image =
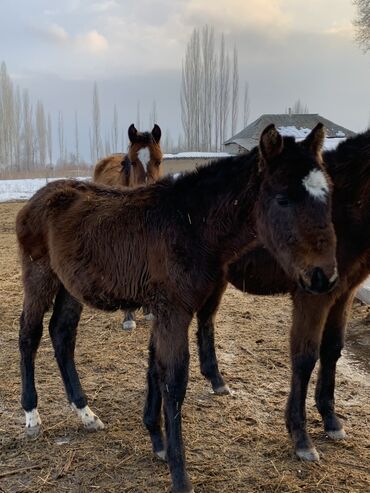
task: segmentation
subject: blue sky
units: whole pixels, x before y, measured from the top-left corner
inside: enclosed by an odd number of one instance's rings
[[[50,1],[0,0],[0,32],[1,60],[5,61],[9,72],[15,82],[30,89],[32,100],[40,98],[55,120],[58,109],[63,111],[65,124],[70,127],[66,132],[67,139],[72,139],[74,111],[79,113],[81,139],[86,153],[88,129],[91,122],[92,83],[98,82],[103,129],[111,124],[114,102],[118,106],[120,125],[125,128],[136,119],[136,102],[140,101],[142,127],[147,127],[152,101],[156,99],[159,123],[164,131],[169,128],[174,138],[181,130],[179,97],[182,61],[188,39],[194,27],[200,27],[207,23],[214,26],[216,33],[224,32],[230,49],[236,44],[239,55],[241,87],[247,80],[250,88],[251,121],[261,114],[282,112],[299,97],[309,109],[356,131],[364,129],[369,123],[370,54],[364,54],[355,43],[352,23],[355,11],[351,0],[160,0],[89,1],[85,0]]]

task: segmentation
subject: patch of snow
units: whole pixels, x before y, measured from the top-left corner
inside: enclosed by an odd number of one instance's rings
[[[360,287],[358,290],[356,295],[361,301],[370,305],[370,278],[368,278]]]
[[[342,131],[337,131],[336,134],[337,137],[345,137],[345,133]]]
[[[15,200],[26,200],[33,196],[37,191],[51,181],[55,181],[62,178],[38,178],[36,179],[26,179],[4,180],[0,180],[0,202],[5,202]],[[91,177],[79,177],[75,179],[82,180],[91,180]]]
[[[324,150],[333,150],[342,142],[346,140],[346,138],[326,138],[324,142]]]

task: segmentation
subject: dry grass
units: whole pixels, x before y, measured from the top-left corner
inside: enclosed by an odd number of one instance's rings
[[[232,397],[215,397],[199,372],[193,326],[191,348],[191,373],[184,409],[184,431],[187,453],[188,468],[197,493],[303,492],[308,493],[364,493],[370,491],[370,384],[359,374],[350,371],[345,363],[339,366],[337,388],[337,410],[344,418],[349,437],[344,442],[334,443],[325,436],[313,403],[311,386],[308,404],[308,426],[322,459],[320,464],[307,464],[294,459],[284,424],[284,408],[289,384],[288,327],[290,320],[290,300],[285,297],[262,297],[246,296],[231,288],[226,293],[217,321],[217,348],[221,367],[233,391]],[[47,331],[42,341],[37,360],[37,383],[39,394],[39,408],[43,422],[43,434],[35,442],[24,438],[23,417],[19,402],[20,384],[17,342],[18,320],[21,309],[22,294],[13,228],[15,215],[21,204],[0,204],[0,313],[1,321],[0,344],[0,491],[8,493],[65,492],[156,493],[168,491],[169,477],[167,466],[153,457],[148,436],[142,424],[149,325],[139,316],[137,329],[132,333],[125,333],[120,329],[121,313],[109,314],[85,309],[80,326],[77,348],[77,365],[92,407],[107,425],[104,431],[94,434],[85,432],[67,404]],[[355,305],[356,324],[364,316],[364,307]]]

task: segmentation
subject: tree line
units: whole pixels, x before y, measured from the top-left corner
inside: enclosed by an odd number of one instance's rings
[[[185,58],[182,65],[182,72],[180,98],[181,110],[181,118],[184,134],[184,145],[188,149],[208,151],[221,150],[226,139],[232,136],[238,130],[240,101],[239,86],[238,52],[235,45],[231,55],[227,50],[223,32],[217,42],[214,28],[206,25],[200,29],[195,28],[186,47]],[[247,81],[244,84],[243,127],[247,125],[249,114],[249,93]]]

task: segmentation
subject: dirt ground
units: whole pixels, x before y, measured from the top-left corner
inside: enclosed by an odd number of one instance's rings
[[[191,332],[191,371],[183,415],[188,467],[196,493],[311,492],[370,492],[370,378],[346,357],[339,365],[337,383],[337,410],[344,421],[348,436],[346,440],[335,443],[326,437],[313,401],[313,385],[310,386],[308,405],[308,427],[321,456],[320,464],[302,463],[295,458],[284,425],[284,410],[289,384],[288,329],[290,321],[290,302],[288,297],[258,297],[245,295],[229,287],[226,293],[217,320],[217,349],[221,368],[232,389],[232,396],[218,397],[212,395],[209,384],[200,375],[196,351],[194,323]],[[121,313],[107,314],[85,308],[81,321],[77,349],[77,365],[92,408],[106,424],[106,429],[96,434],[85,432],[67,403],[46,329],[39,352],[36,366],[40,413],[43,420],[43,434],[34,441],[24,438],[23,417],[19,402],[20,388],[19,359],[17,346],[18,320],[21,311],[22,293],[14,230],[14,218],[22,203],[0,204],[0,491],[8,493],[23,492],[103,492],[158,493],[167,491],[170,483],[167,466],[152,456],[149,438],[142,424],[149,324],[138,315],[138,328],[130,334],[120,329]],[[369,309],[358,303],[354,307],[352,323],[364,327],[369,325]]]

